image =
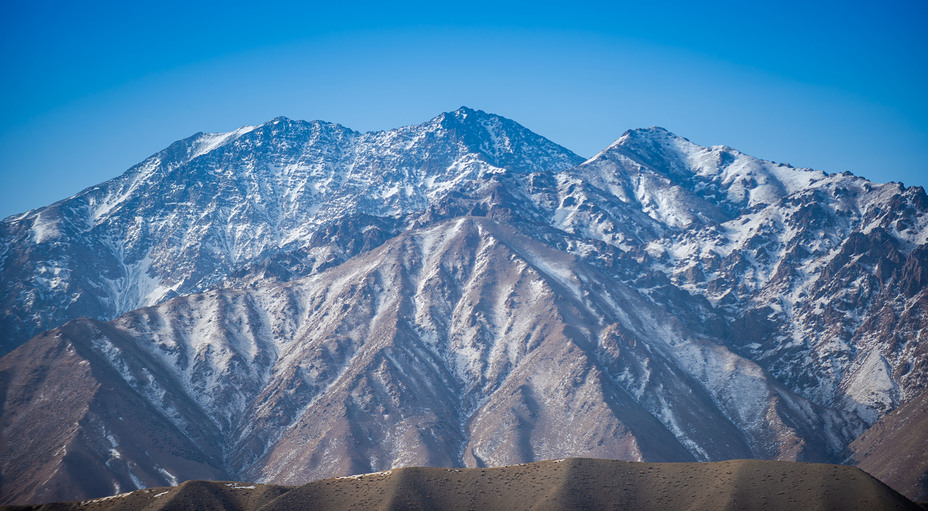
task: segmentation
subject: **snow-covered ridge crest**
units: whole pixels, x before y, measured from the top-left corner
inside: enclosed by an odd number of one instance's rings
[[[1,344],[5,352],[40,330],[80,315],[106,319],[178,294],[206,290],[237,271],[283,250],[309,249],[314,233],[355,214],[394,218],[417,214],[467,182],[505,171],[526,172],[568,168],[582,159],[510,120],[464,107],[421,124],[381,132],[359,133],[334,123],[277,118],[257,126],[246,126],[228,133],[198,134],[177,142],[114,179],[88,189],[64,201],[4,221],[3,238],[13,252],[27,242],[46,252],[24,269],[2,266],[6,310],[11,311]],[[46,292],[58,293],[59,298],[39,298]],[[59,300],[66,302],[45,306],[43,300]],[[55,272],[70,278],[48,279]],[[138,296],[137,302],[125,301],[127,296]],[[21,309],[42,309],[38,315]],[[164,293],[134,291],[160,289]]]
[[[826,178],[827,173],[757,159],[726,146],[702,147],[659,127],[628,131],[609,147],[581,165],[585,179],[611,192],[626,202],[631,201],[641,204],[649,215],[661,222],[682,228],[706,222],[717,222],[736,216],[749,209],[772,204],[786,196],[812,186]]]
[[[701,147],[659,128],[632,131],[587,162],[507,119],[464,107],[417,125],[363,134],[333,123],[278,118],[258,126],[181,140],[114,179],[58,203],[0,222],[1,331],[10,349],[36,329],[67,323],[10,354],[3,372],[23,381],[53,365],[68,375],[10,389],[58,396],[61,385],[79,390],[71,414],[86,413],[84,396],[118,394],[123,418],[140,414],[192,457],[130,452],[130,444],[158,450],[146,428],[128,429],[109,411],[56,425],[70,432],[77,423],[93,446],[56,442],[49,452],[121,448],[111,464],[133,461],[138,482],[158,485],[203,469],[244,480],[288,482],[426,463],[475,466],[579,455],[667,461],[756,457],[813,461],[842,461],[843,451],[864,429],[928,389],[928,198],[923,189],[795,168],[750,157],[726,146]],[[8,402],[33,403],[26,394]]]
[[[198,138],[195,145],[191,149],[191,159],[207,153],[225,144],[232,142],[241,136],[254,130],[258,126],[244,126],[238,129],[228,132],[203,134]]]

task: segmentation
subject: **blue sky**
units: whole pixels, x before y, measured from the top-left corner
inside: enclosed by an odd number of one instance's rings
[[[115,176],[174,141],[199,131],[220,132],[282,116],[337,122],[362,132],[418,123],[463,105],[504,115],[582,155],[590,157],[631,128],[659,125],[702,145],[726,144],[758,157],[835,172],[848,170],[876,181],[902,181],[907,185],[928,185],[928,1],[840,2],[580,2],[356,3],[333,5],[308,2],[134,3],[0,0],[0,183],[0,218],[47,204]]]

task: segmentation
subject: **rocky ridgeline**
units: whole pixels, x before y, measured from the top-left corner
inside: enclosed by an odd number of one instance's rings
[[[502,117],[464,108],[419,125],[365,135],[331,123],[278,120],[224,134],[199,134],[174,144],[117,178],[50,206],[8,218],[0,224],[3,356],[0,371],[4,399],[0,438],[3,502],[94,497],[193,479],[236,479],[285,484],[412,465],[486,467],[574,455],[649,461],[702,461],[749,458],[886,465],[880,430],[924,446],[924,428],[905,429],[926,391],[928,296],[928,200],[923,189],[765,162],[723,146],[701,147],[659,128],[632,130],[588,161]],[[915,456],[902,469],[871,472],[913,498],[927,499],[924,462]]]

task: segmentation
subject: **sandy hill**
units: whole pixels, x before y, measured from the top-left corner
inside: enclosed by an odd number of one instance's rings
[[[710,509],[897,510],[921,508],[858,468],[837,465],[751,460],[740,460],[706,463],[647,463],[575,458],[495,468],[458,469],[411,467],[357,476],[322,480],[295,487],[241,483],[190,481],[175,487],[146,489],[108,498],[7,509],[73,510],[190,510],[395,509],[555,510],[566,509]]]

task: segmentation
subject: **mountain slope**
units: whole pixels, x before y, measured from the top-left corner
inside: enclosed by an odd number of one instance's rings
[[[234,272],[281,251],[301,248],[325,225],[356,213],[391,218],[418,211],[453,190],[459,183],[503,171],[526,172],[566,168],[582,161],[579,157],[507,119],[462,107],[418,126],[361,134],[333,123],[294,121],[284,118],[222,134],[199,134],[171,145],[120,176],[56,204],[5,219],[0,225],[0,290],[3,294],[0,322],[0,353],[8,352],[37,333],[82,315],[103,320],[181,294],[208,289]],[[344,252],[344,246],[327,249],[316,247],[318,264],[326,263],[329,251]]]
[[[559,459],[522,465],[486,469],[404,468],[353,477],[318,481],[295,487],[197,481],[185,483],[179,487],[142,490],[107,499],[59,504],[56,509],[128,510],[145,509],[153,510],[186,508],[251,510],[300,509],[494,509],[507,510],[530,509],[780,509],[915,510],[920,508],[858,469],[832,465],[742,460],[712,463],[651,464],[595,459]]]
[[[928,429],[928,391],[883,417],[850,445],[849,449],[852,453],[851,461],[862,469],[872,474],[878,474],[883,481],[898,491],[917,501],[924,502],[928,501],[928,459],[925,455],[928,450],[928,438],[925,434]]]
[[[558,180],[576,185],[552,216],[554,225],[612,245],[646,262],[642,266],[662,272],[676,289],[712,305],[695,316],[689,326],[715,336],[726,340],[741,354],[762,364],[793,390],[825,406],[840,400],[869,422],[926,388],[924,333],[928,292],[928,197],[921,187],[905,188],[896,183],[878,184],[847,174],[833,175],[757,160],[726,147],[703,148],[658,128],[630,131],[609,148],[578,167],[559,173]],[[607,212],[629,206],[648,215],[623,222]],[[729,319],[727,327],[714,325],[713,314]],[[661,295],[656,301],[674,307],[673,299]],[[581,215],[583,209],[597,213]]]
[[[8,219],[0,226],[4,331],[14,337],[85,315],[37,337],[0,359],[0,441],[3,501],[74,490],[88,496],[123,488],[226,474],[237,479],[298,484],[317,478],[417,465],[484,467],[571,455],[668,462],[748,458],[845,462],[853,441],[870,428],[857,453],[883,453],[890,437],[920,445],[926,432],[901,425],[891,436],[873,428],[894,409],[908,410],[928,388],[928,198],[922,190],[762,161],[724,146],[701,147],[659,128],[632,130],[587,162],[506,119],[463,108],[419,125],[363,135],[334,124],[276,119],[261,126],[182,140],[122,176],[60,203]],[[154,447],[136,452],[116,445],[147,444],[143,425],[123,433],[120,416],[92,411],[107,399],[156,425],[166,444],[191,446],[173,458]],[[32,420],[57,420],[34,402],[64,392],[75,394],[47,436],[24,435]],[[94,484],[83,484],[70,472],[61,445],[95,454]],[[913,490],[883,463],[872,462],[873,474]],[[68,388],[69,370],[82,377]]]
[[[309,278],[247,291],[226,289],[174,299],[103,324],[80,320],[45,335],[56,339],[85,324],[90,333],[72,336],[107,366],[107,378],[97,385],[129,385],[134,392],[118,399],[155,410],[193,442],[223,456],[221,469],[242,479],[294,484],[317,478],[411,465],[494,466],[530,461],[560,453],[639,460],[704,460],[744,457],[823,461],[832,459],[862,428],[855,416],[817,407],[788,391],[755,364],[706,339],[690,337],[680,323],[643,299],[638,293],[581,261],[485,218],[464,217],[403,234],[371,252]],[[31,391],[40,395],[61,382],[52,378],[35,384]],[[31,438],[23,448],[38,452],[49,439]],[[19,361],[25,348],[41,343],[37,339],[2,360]],[[35,457],[39,467],[60,462]],[[148,460],[128,458],[126,462],[144,467]],[[12,476],[3,483],[18,487],[22,484]],[[100,433],[114,428],[105,421]]]
[[[162,385],[166,383],[162,368],[141,356],[138,348],[113,332],[111,327],[91,320],[79,320],[37,338],[0,360],[0,389],[3,395],[2,419],[0,423],[0,467],[3,502],[37,502],[107,495],[137,488],[200,478],[227,478],[227,472],[222,469],[222,457],[213,440],[216,433],[180,391],[169,387],[161,389],[163,399],[155,409],[133,386],[136,378]],[[99,339],[122,347],[122,367],[114,368],[103,357]],[[186,430],[178,430],[168,416],[169,411],[187,417]]]

